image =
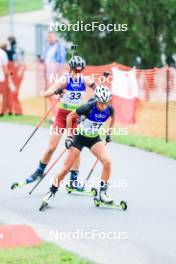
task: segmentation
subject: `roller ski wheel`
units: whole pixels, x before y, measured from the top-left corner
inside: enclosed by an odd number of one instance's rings
[[[19,186],[18,182],[16,182],[11,185],[11,190],[15,190],[18,186],[19,188]]]
[[[101,203],[101,201],[96,198],[94,198],[94,203],[96,207],[99,207]]]
[[[120,203],[112,202],[108,203],[104,202],[97,198],[94,198],[94,205],[97,207],[104,206],[102,207],[107,207],[115,209],[124,210],[124,211],[127,210],[127,203],[124,201],[120,201]]]
[[[97,196],[98,194],[98,192],[96,188],[91,188],[91,192],[93,196]]]
[[[21,187],[26,185],[28,184],[24,181],[25,182],[16,182],[11,185],[11,190],[15,190],[16,188]]]
[[[73,190],[70,186],[66,185],[66,190],[68,194],[69,192],[69,195],[72,191]]]
[[[122,209],[123,210],[127,210],[127,203],[125,201],[121,201],[120,204],[120,205]]]

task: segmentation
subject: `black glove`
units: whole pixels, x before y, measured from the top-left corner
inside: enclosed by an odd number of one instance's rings
[[[110,72],[105,71],[104,73],[103,71],[103,75],[106,79],[110,74]]]
[[[107,132],[105,140],[107,143],[112,141],[112,134],[108,134]]]
[[[54,90],[54,94],[56,94],[57,96],[57,94],[61,95],[63,93],[63,89],[62,88],[58,88],[55,92]]]
[[[69,149],[72,147],[73,143],[73,137],[72,136],[68,136],[65,141],[65,146],[68,150]]]
[[[94,91],[96,87],[96,84],[94,82],[90,84],[89,87],[93,89]]]

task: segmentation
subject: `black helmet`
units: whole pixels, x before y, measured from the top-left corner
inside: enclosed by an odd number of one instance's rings
[[[85,61],[82,57],[78,56],[74,56],[70,59],[69,64],[70,68],[73,69],[78,70],[82,70],[84,69],[86,65]]]

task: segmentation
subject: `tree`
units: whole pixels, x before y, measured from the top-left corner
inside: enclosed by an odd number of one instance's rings
[[[87,63],[97,65],[111,63],[115,61],[130,66],[134,65],[135,59],[139,55],[142,59],[142,65],[144,68],[148,68],[156,66],[161,66],[161,53],[165,53],[168,58],[168,63],[172,55],[172,54],[176,52],[176,19],[176,0],[125,0],[93,0],[89,1],[73,0],[55,0],[55,9],[58,15],[57,20],[61,23],[65,20],[74,25],[78,21],[83,21],[84,24],[94,21],[107,25],[110,24],[127,24],[128,28],[127,31],[107,31],[102,32],[97,29],[93,32],[85,31],[78,31],[76,32],[72,30],[68,31],[60,32],[65,38],[67,40],[79,45],[79,53],[86,58]]]

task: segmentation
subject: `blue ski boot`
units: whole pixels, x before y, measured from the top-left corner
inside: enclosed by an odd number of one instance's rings
[[[79,190],[77,191],[82,191],[82,187],[80,183],[78,181],[78,177],[79,171],[72,170],[71,172],[70,170],[70,178],[69,187],[72,189]]]
[[[13,190],[17,188],[17,187],[21,187],[30,183],[32,183],[37,180],[38,180],[44,175],[44,171],[47,165],[48,164],[45,164],[40,161],[39,165],[37,169],[31,176],[27,178],[23,181],[19,182],[16,182],[11,185],[11,189]]]

